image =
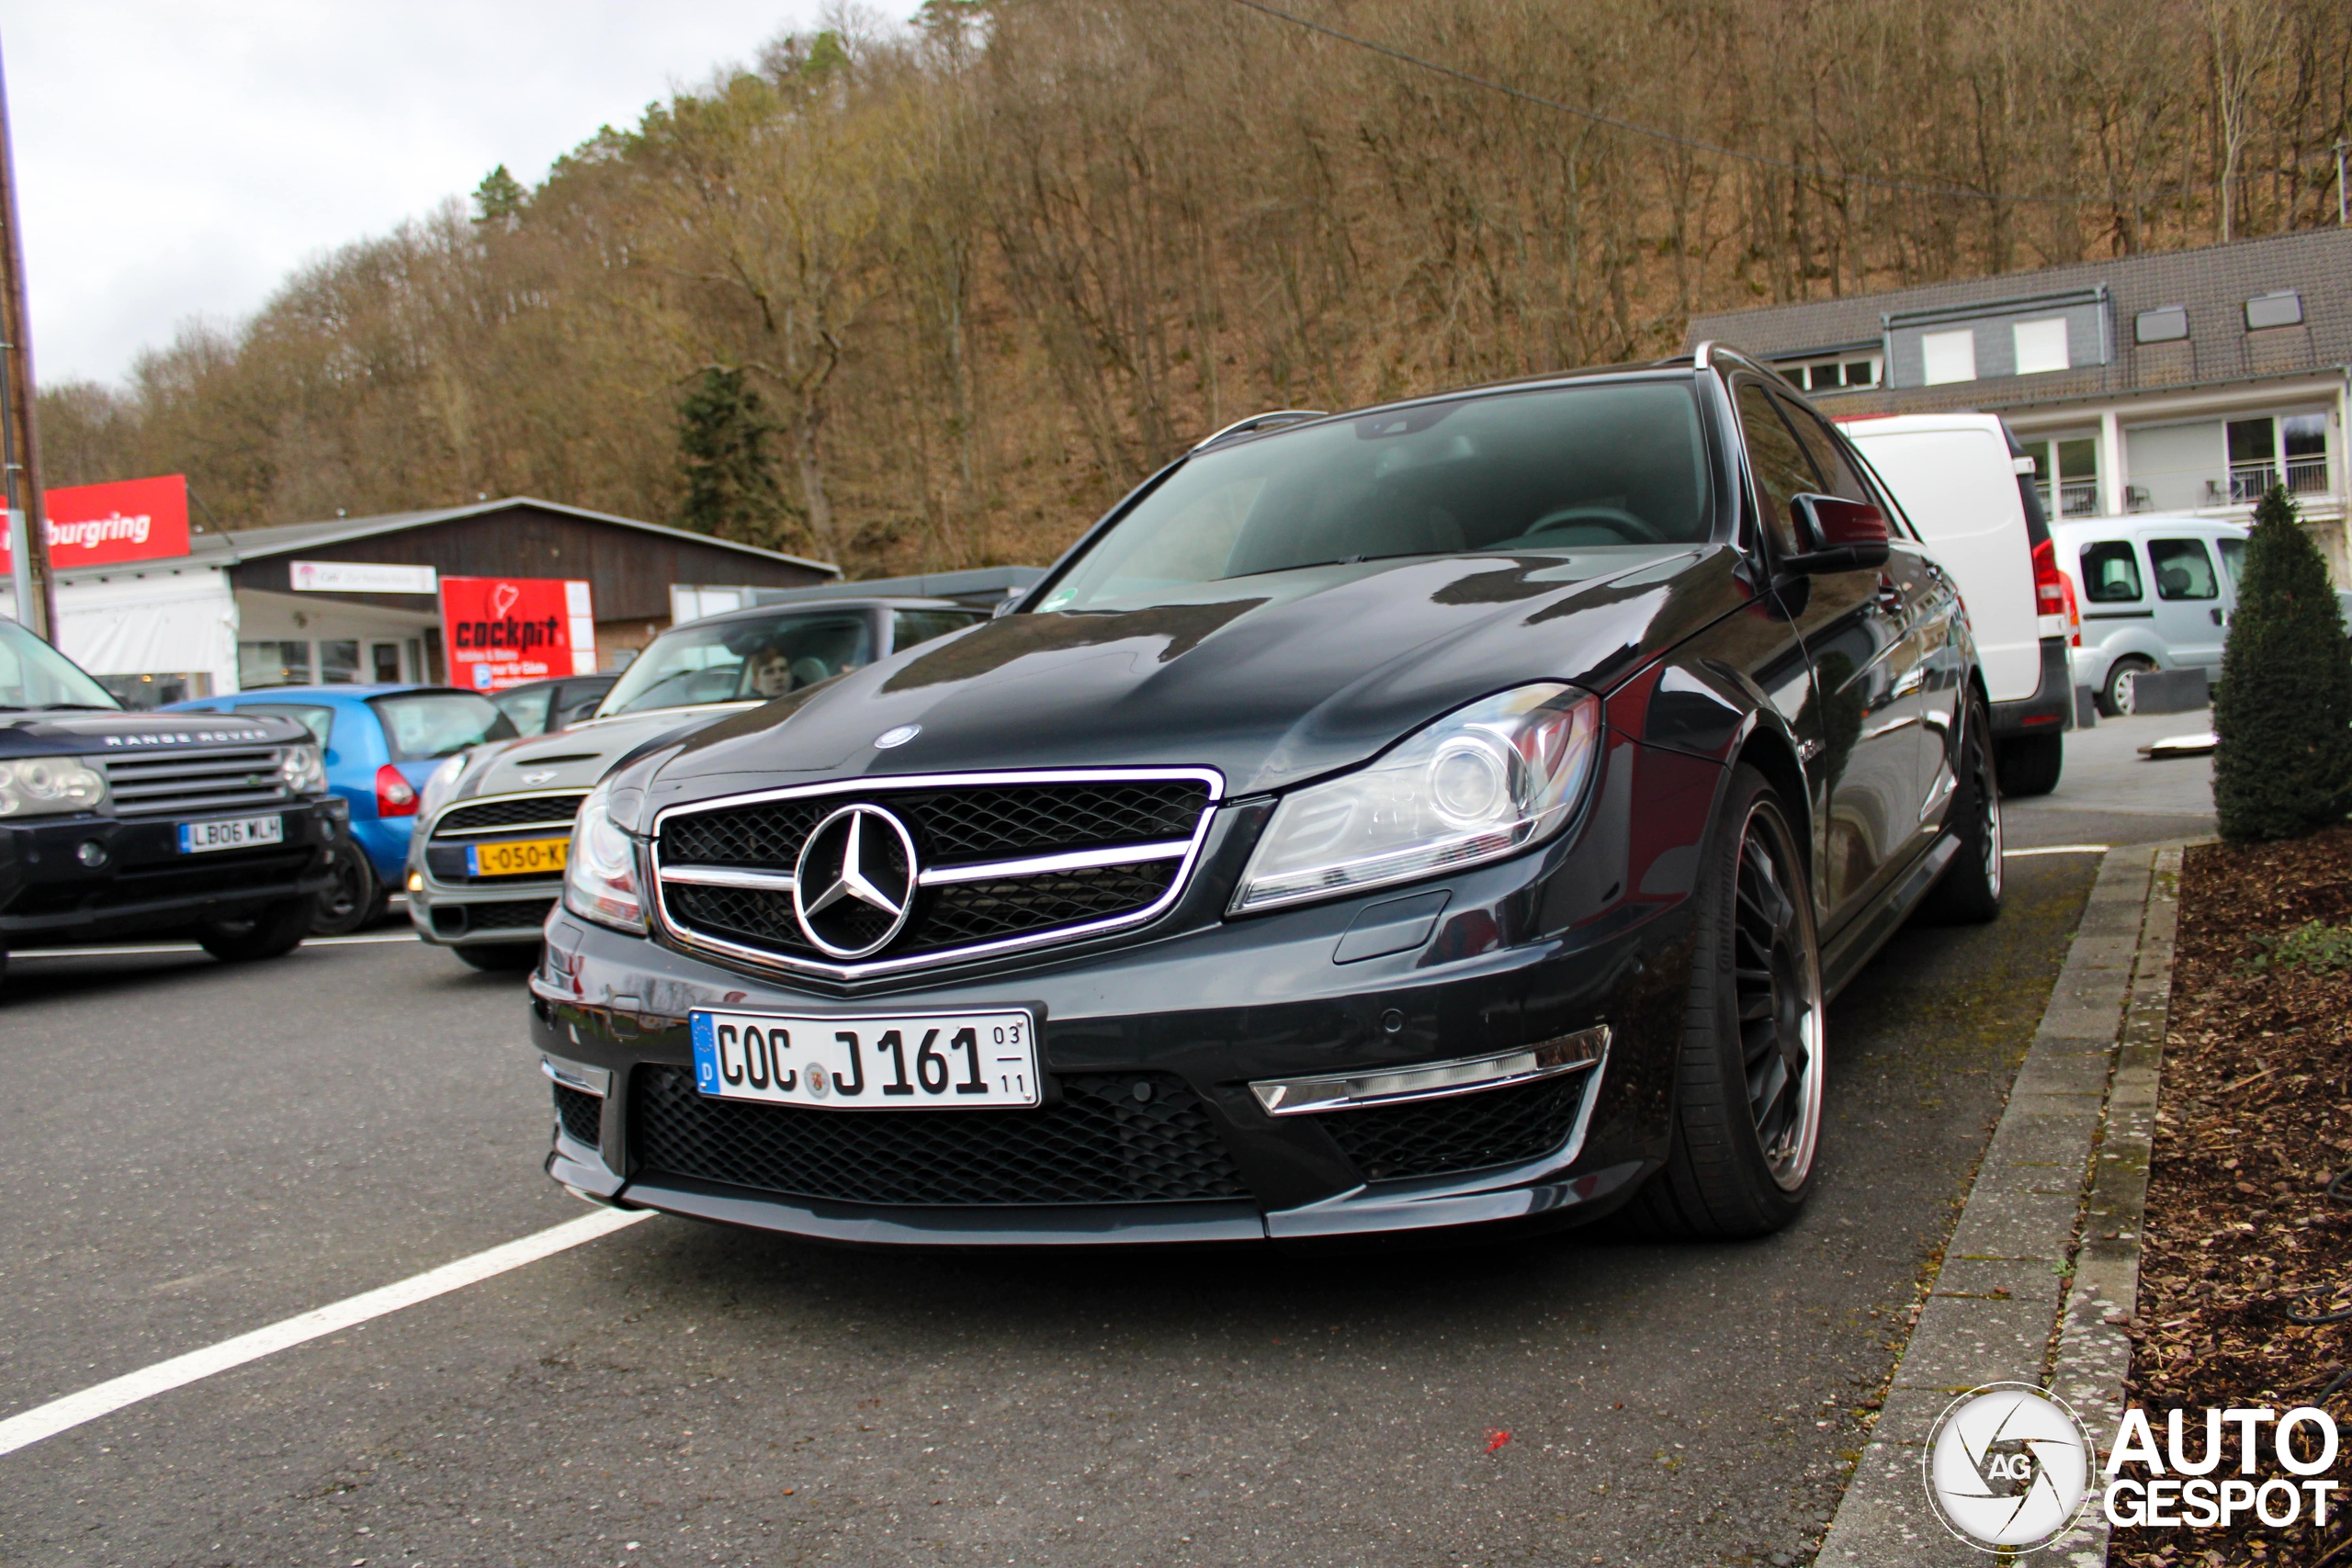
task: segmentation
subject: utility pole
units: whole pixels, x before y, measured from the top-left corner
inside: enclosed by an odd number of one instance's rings
[[[12,525],[13,574],[19,586],[17,620],[48,642],[55,641],[55,607],[40,486],[34,378],[26,298],[19,203],[6,102],[4,65],[0,65],[0,355],[5,355],[5,367],[0,369],[0,460],[5,462],[6,495]]]

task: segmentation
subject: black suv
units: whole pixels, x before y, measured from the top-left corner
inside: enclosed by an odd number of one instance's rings
[[[223,960],[258,959],[291,951],[309,931],[315,896],[330,886],[330,847],[348,835],[347,806],[327,794],[321,751],[307,729],[296,720],[260,715],[127,713],[96,680],[14,622],[0,621],[0,963],[9,949],[164,933],[187,933]]]

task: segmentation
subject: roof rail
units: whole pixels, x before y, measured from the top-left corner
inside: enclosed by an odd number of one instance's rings
[[[1715,344],[1713,339],[1701,342],[1694,350],[1693,358],[1694,368],[1700,370],[1709,369]]]
[[[1191,451],[1198,451],[1227,438],[1283,424],[1327,417],[1327,411],[1290,409],[1263,412],[1234,423],[1216,432],[1194,446]]]

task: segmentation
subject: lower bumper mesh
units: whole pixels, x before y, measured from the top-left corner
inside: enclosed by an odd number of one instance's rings
[[[978,1205],[1159,1202],[1240,1199],[1250,1195],[1201,1102],[1178,1077],[1148,1073],[1062,1077],[1063,1102],[1034,1109],[844,1112],[715,1100],[697,1093],[690,1069],[649,1065],[632,1074],[629,1150],[647,1172],[661,1172],[804,1198],[877,1204]]]
[[[1589,1077],[1589,1070],[1504,1088],[1434,1100],[1320,1113],[1313,1117],[1368,1179],[1394,1179],[1442,1175],[1538,1158],[1561,1147],[1572,1135]]]
[[[601,1097],[558,1084],[552,1086],[556,1116],[565,1134],[576,1142],[593,1148],[599,1146],[604,1101]]]

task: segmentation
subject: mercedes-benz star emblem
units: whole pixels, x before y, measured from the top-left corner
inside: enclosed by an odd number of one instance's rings
[[[910,914],[917,883],[916,852],[907,829],[893,814],[875,806],[859,804],[842,807],[819,823],[804,843],[796,865],[793,898],[798,923],[809,941],[826,954],[843,959],[865,958],[880,951],[901,931]]]

